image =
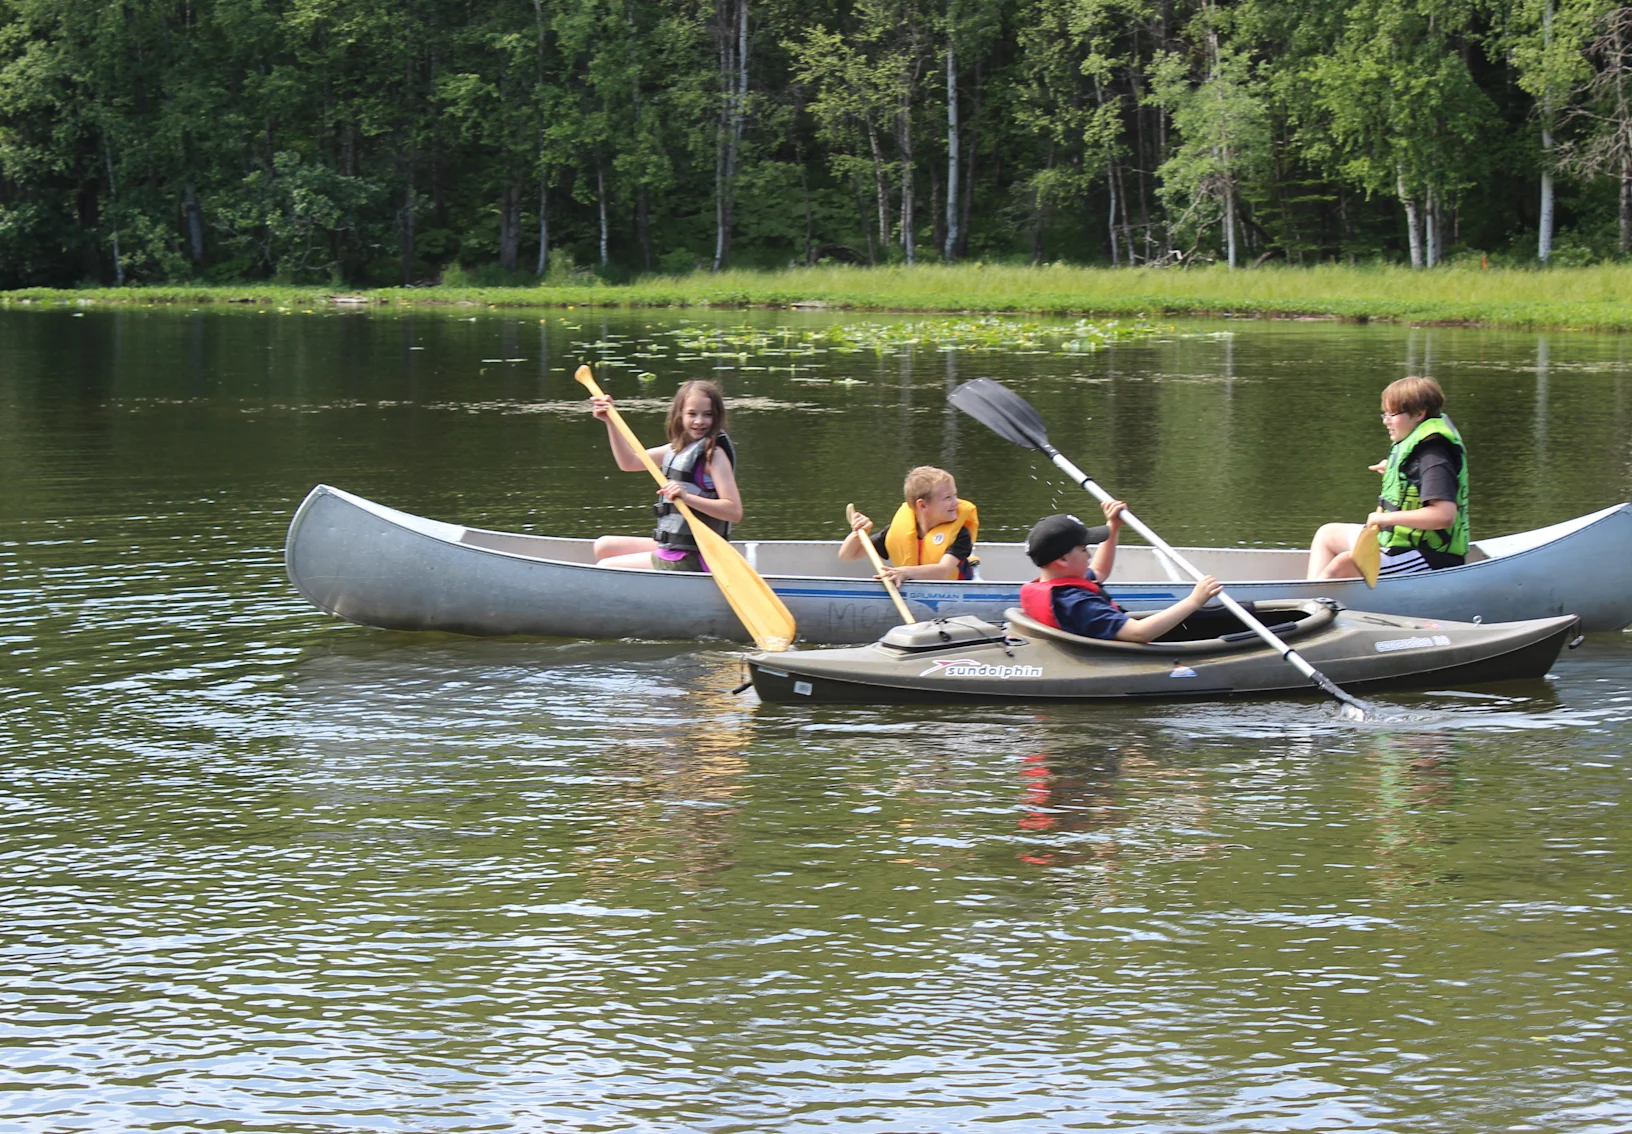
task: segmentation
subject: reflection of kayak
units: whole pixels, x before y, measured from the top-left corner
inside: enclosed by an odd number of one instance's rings
[[[362,624],[389,629],[604,638],[748,638],[711,579],[673,572],[617,571],[593,568],[592,541],[491,531],[421,518],[321,484],[306,497],[290,524],[285,553],[289,576],[305,598],[325,611]],[[1587,630],[1613,630],[1632,623],[1632,505],[1624,504],[1550,527],[1476,542],[1466,566],[1378,582],[1374,591],[1358,580],[1305,582],[1303,550],[1178,548],[1201,570],[1216,575],[1239,601],[1330,597],[1374,611],[1491,622],[1576,613]],[[836,540],[735,542],[796,617],[800,639],[813,643],[873,642],[899,620],[894,606],[865,561],[839,562]],[[917,618],[975,615],[993,622],[1018,601],[1019,585],[1037,574],[1019,544],[980,544],[982,580],[905,583],[900,591]],[[1129,610],[1162,609],[1189,593],[1191,585],[1151,547],[1119,547],[1112,591]]]
[[[1226,610],[1210,608],[1193,615],[1163,639],[1148,645],[1089,639],[1045,626],[1011,608],[1006,627],[968,616],[896,627],[873,645],[749,655],[748,666],[761,699],[776,702],[941,702],[1155,698],[1211,698],[1254,694],[1318,692],[1302,675]],[[1440,621],[1344,610],[1318,600],[1257,603],[1256,615],[1320,671],[1347,690],[1454,687],[1544,676],[1579,625],[1573,616],[1488,624]]]

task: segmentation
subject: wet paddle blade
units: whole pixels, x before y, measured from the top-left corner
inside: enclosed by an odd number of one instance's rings
[[[794,617],[767,583],[728,541],[695,517],[688,507],[683,509],[691,522],[691,532],[717,586],[760,649],[770,653],[789,649],[796,632]]]
[[[1373,524],[1367,524],[1357,538],[1351,552],[1353,562],[1369,588],[1374,588],[1378,580],[1380,565],[1379,528]]]
[[[949,402],[1009,441],[1023,447],[1047,451],[1049,446],[1043,421],[1035,409],[1021,397],[995,380],[978,377],[955,388],[948,395]]]

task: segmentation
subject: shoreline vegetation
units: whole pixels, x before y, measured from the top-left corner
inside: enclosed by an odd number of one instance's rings
[[[936,264],[880,267],[817,266],[644,277],[621,285],[583,277],[566,284],[484,287],[442,286],[358,290],[330,287],[266,284],[17,290],[0,293],[0,305],[140,306],[245,304],[271,310],[473,307],[516,308],[805,308],[860,312],[959,313],[998,315],[1327,319],[1533,330],[1632,331],[1632,264],[1537,270],[1453,266],[1425,272],[1391,265],[1294,267],[1158,269]]]

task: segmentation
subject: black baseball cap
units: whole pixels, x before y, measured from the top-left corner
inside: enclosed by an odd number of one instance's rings
[[[1109,527],[1102,524],[1090,529],[1074,515],[1056,514],[1044,518],[1035,525],[1026,539],[1025,548],[1028,557],[1039,567],[1052,563],[1077,547],[1101,543],[1109,536]]]

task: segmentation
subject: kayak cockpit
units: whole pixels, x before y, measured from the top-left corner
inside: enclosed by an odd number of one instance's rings
[[[1015,607],[1005,610],[1011,635],[1042,637],[1085,649],[1129,655],[1210,655],[1263,647],[1262,639],[1225,607],[1209,607],[1197,611],[1152,643],[1134,643],[1084,637],[1037,622]],[[1320,600],[1283,600],[1258,603],[1248,609],[1282,640],[1293,640],[1329,626],[1340,608],[1336,603]],[[1153,612],[1133,613],[1134,618],[1144,617]]]

